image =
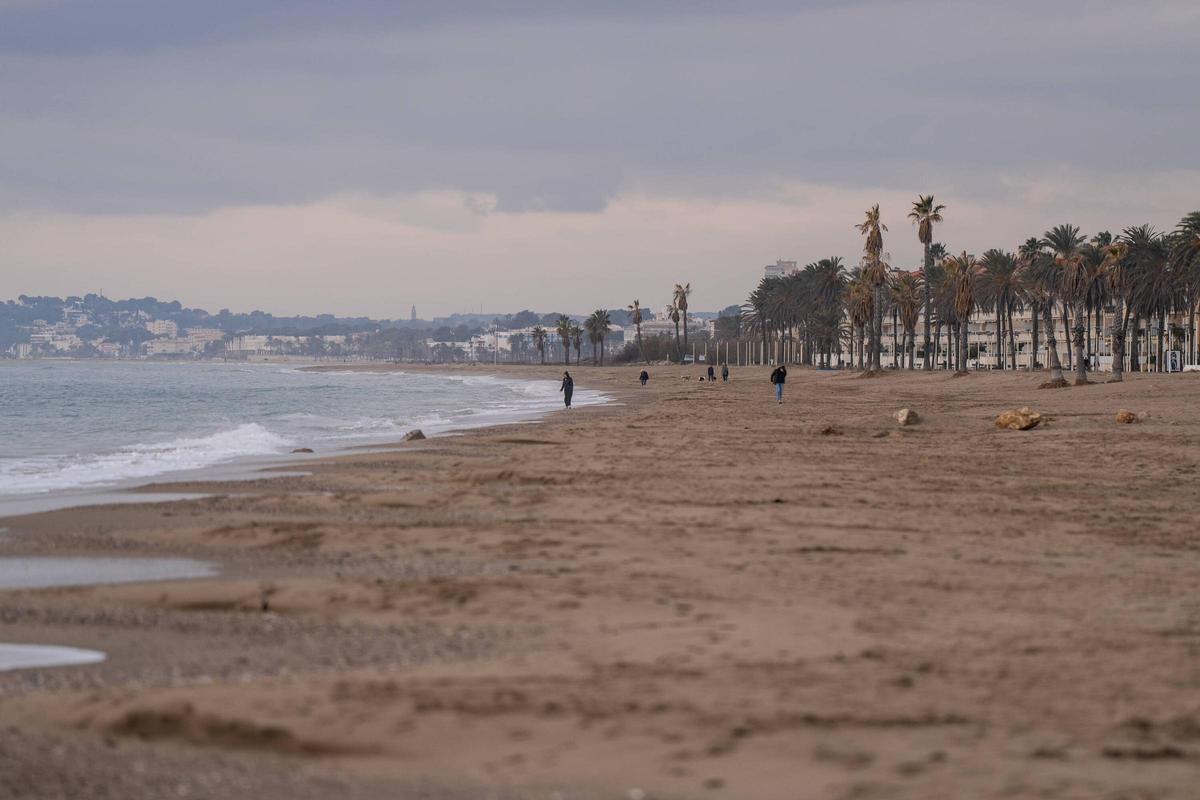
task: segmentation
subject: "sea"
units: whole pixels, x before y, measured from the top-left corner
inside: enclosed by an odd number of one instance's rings
[[[275,363],[0,360],[0,516],[115,499],[122,489],[158,481],[242,477],[265,464],[285,464],[313,456],[291,454],[296,448],[311,448],[317,455],[332,455],[357,446],[394,442],[415,428],[429,436],[494,424],[534,420],[563,407],[557,381],[527,380],[480,374],[414,372],[316,371]],[[594,391],[577,390],[572,404],[585,405],[607,402],[608,398]]]

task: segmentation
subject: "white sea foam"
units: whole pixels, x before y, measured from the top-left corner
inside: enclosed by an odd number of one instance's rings
[[[104,652],[59,646],[0,643],[0,671],[7,671],[33,668],[81,665],[102,662],[106,657]]]
[[[0,557],[0,590],[21,589],[177,580],[210,577],[218,574],[217,565],[207,562],[178,558],[49,557]]]
[[[493,375],[349,371],[316,373],[269,365],[219,364],[173,365],[82,362],[69,364],[32,362],[8,368],[2,396],[6,413],[0,416],[0,498],[50,497],[131,485],[175,473],[286,454],[295,447],[311,447],[324,454],[352,444],[393,442],[418,427],[428,435],[509,422],[527,421],[563,407],[558,380],[524,380]],[[573,404],[581,406],[607,401],[603,394],[577,389]]]
[[[0,494],[30,494],[70,488],[109,485],[178,471],[201,468],[227,462],[240,457],[281,453],[292,444],[290,440],[271,432],[258,423],[247,423],[206,436],[180,438],[158,443],[142,443],[125,446],[107,453],[52,455],[0,460]]]

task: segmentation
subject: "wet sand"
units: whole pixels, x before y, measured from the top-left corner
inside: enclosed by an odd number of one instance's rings
[[[636,386],[637,368],[573,369],[579,385],[612,393],[622,404],[558,413],[537,425],[510,425],[310,463],[310,475],[160,488],[211,495],[173,503],[93,507],[12,518],[0,554],[184,557],[220,563],[221,575],[192,581],[9,591],[0,596],[0,641],[99,649],[109,657],[96,665],[0,673],[0,797],[683,798],[1191,798],[1200,782],[1200,483],[1200,375],[1131,377],[1125,384],[1038,391],[1043,374],[888,374],[875,379],[795,368],[779,406],[762,369],[735,369],[731,385],[698,383],[698,369],[653,368],[649,387]],[[1028,404],[1048,417],[1032,431],[998,431],[994,415]],[[900,428],[891,415],[905,405],[921,413],[919,425]],[[1121,407],[1145,415],[1132,426],[1113,421]],[[549,378],[561,367],[522,369]]]

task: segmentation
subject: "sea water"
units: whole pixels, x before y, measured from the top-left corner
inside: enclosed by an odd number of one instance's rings
[[[165,479],[203,477],[231,465],[281,461],[296,448],[310,448],[323,455],[361,444],[392,441],[418,427],[428,434],[534,418],[563,406],[556,381],[521,380],[481,374],[338,371],[310,371],[282,365],[214,362],[165,363],[126,361],[0,361],[0,517],[28,505],[29,498],[63,498],[62,506],[96,493]],[[580,389],[572,402],[583,405],[605,401],[601,394]]]

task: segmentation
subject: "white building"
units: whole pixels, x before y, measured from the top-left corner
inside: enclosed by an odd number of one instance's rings
[[[225,332],[219,329],[205,328],[190,328],[185,330],[185,335],[188,340],[194,343],[202,346],[212,342],[222,341],[225,337]]]
[[[168,320],[151,320],[145,324],[146,329],[152,334],[156,336],[166,336],[172,338],[178,337],[178,327],[175,322]]]
[[[793,260],[789,261],[780,259],[773,265],[767,265],[764,269],[764,276],[767,278],[782,277],[798,272],[798,262]]]
[[[179,355],[192,354],[197,348],[189,339],[169,338],[151,339],[145,343],[146,354],[150,356],[163,355]]]

